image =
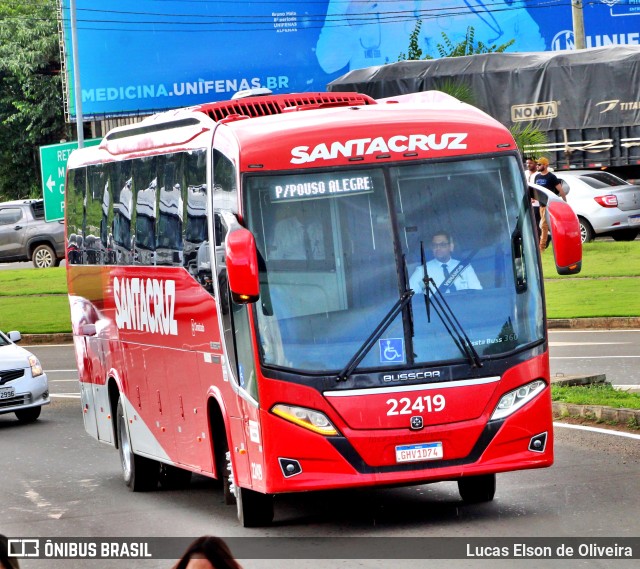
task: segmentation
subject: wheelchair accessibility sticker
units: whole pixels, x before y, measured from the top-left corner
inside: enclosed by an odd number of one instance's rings
[[[404,338],[387,338],[379,340],[380,358],[381,363],[405,363],[404,348]]]

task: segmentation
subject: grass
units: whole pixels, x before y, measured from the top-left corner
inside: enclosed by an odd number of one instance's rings
[[[5,296],[27,296],[49,294],[67,294],[66,269],[62,267],[47,269],[37,270],[32,269],[10,270],[0,271],[0,297]]]
[[[565,276],[558,275],[555,267],[552,248],[547,249],[542,257],[543,273],[545,277],[547,312],[549,318],[631,317],[640,317],[640,249],[640,241],[625,242],[595,241],[583,245],[583,260],[581,272],[577,275]]]
[[[611,385],[606,383],[583,386],[578,386],[564,387],[552,385],[551,390],[552,400],[555,402],[560,402],[579,405],[599,405],[617,408],[636,409],[640,409],[640,394],[615,390]]]
[[[545,282],[547,311],[548,317],[553,319],[568,318],[613,317],[625,317],[640,316],[640,278],[622,278],[618,279],[583,279],[551,280]]]
[[[24,334],[36,334],[66,332],[70,332],[71,328],[69,304],[67,293],[58,295],[22,296],[0,296],[0,328],[4,331],[17,330]]]
[[[24,334],[33,334],[67,332],[71,331],[69,304],[67,294],[66,271],[64,267],[38,270],[32,269],[5,270],[0,272],[0,328],[4,331],[17,330]]]
[[[583,244],[583,260],[581,272],[577,275],[565,276],[558,275],[555,267],[551,245],[542,256],[543,273],[546,279],[565,280],[576,280],[588,278],[634,277],[640,276],[640,241],[623,242],[595,241],[590,243]]]

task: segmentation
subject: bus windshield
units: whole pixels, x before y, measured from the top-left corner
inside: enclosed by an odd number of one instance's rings
[[[407,289],[415,293],[375,341],[359,363],[358,370],[469,361],[469,350],[461,349],[448,314],[453,314],[480,360],[503,355],[543,339],[543,308],[534,229],[530,216],[529,199],[516,156],[443,161],[253,176],[246,178],[246,224],[256,237],[260,264],[261,297],[256,306],[259,339],[263,364],[314,373],[339,372],[353,357]]]

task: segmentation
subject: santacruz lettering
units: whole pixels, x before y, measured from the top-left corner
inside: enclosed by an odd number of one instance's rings
[[[363,156],[367,155],[393,152],[398,153],[407,152],[437,150],[463,150],[467,148],[466,139],[469,133],[445,133],[441,135],[433,134],[425,134],[397,135],[386,139],[382,137],[356,139],[343,142],[336,141],[328,144],[322,143],[311,149],[307,146],[298,146],[291,150],[292,158],[290,162],[294,164],[302,164],[322,160],[332,160],[340,157]]]
[[[169,280],[130,278],[120,278],[115,277],[113,283],[114,299],[116,310],[116,324],[118,328],[165,335],[178,335],[177,322],[175,318],[175,292],[176,288],[174,280]]]

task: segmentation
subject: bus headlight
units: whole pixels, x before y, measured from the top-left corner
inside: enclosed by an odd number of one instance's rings
[[[503,395],[491,416],[491,420],[501,419],[510,415],[523,406],[535,397],[545,388],[546,384],[543,380],[537,380],[520,387]]]
[[[320,412],[302,407],[277,404],[271,410],[272,413],[288,421],[319,434],[326,436],[332,436],[340,434],[330,421],[327,416]]]
[[[39,361],[34,355],[30,355],[28,359],[31,368],[32,376],[32,377],[36,377],[41,375],[43,374],[43,370]]]

